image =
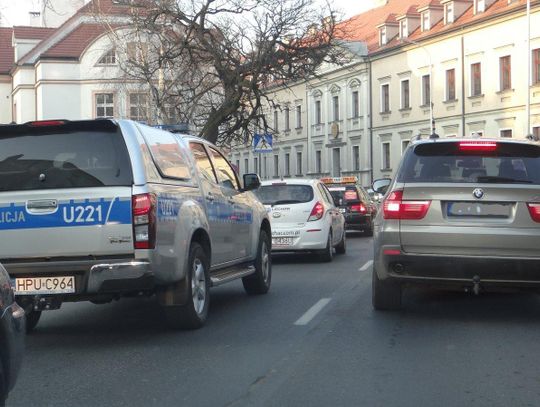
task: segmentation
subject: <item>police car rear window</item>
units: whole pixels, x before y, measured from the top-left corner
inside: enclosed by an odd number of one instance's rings
[[[333,198],[336,199],[343,200],[344,202],[355,201],[361,200],[355,187],[349,186],[340,186],[328,185],[328,188]]]
[[[309,202],[313,200],[314,196],[313,190],[310,185],[305,185],[281,184],[277,183],[275,184],[262,186],[255,191],[256,194],[263,204],[268,205],[297,204]]]
[[[74,188],[108,186],[128,186],[132,184],[132,173],[127,149],[121,134],[116,131],[46,131],[40,132],[36,131],[22,132],[20,127],[12,132],[8,130],[0,134],[0,191],[33,190],[60,188]]]
[[[532,144],[463,141],[464,142],[448,142],[421,144],[409,149],[397,177],[398,182],[411,183],[426,183],[433,182],[456,183],[485,183],[540,184],[540,147]]]

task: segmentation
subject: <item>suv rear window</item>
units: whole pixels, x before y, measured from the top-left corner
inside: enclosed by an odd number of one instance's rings
[[[313,200],[314,196],[312,186],[308,185],[280,184],[273,184],[271,185],[266,185],[262,186],[255,191],[256,194],[263,204],[268,205],[291,204],[296,204],[309,202]]]
[[[55,127],[51,129],[31,129],[24,131],[24,126],[6,126],[0,133],[0,191],[33,190],[59,188],[73,188],[107,186],[128,186],[132,184],[132,173],[127,148],[121,135],[117,130],[113,131],[99,130],[100,131],[82,130],[65,131]]]
[[[487,149],[473,148],[462,149],[459,142],[442,142],[438,143],[420,144],[408,150],[397,178],[398,182],[406,183],[431,182],[464,183],[511,183],[540,184],[540,147],[535,145],[512,143],[492,143],[496,146]]]

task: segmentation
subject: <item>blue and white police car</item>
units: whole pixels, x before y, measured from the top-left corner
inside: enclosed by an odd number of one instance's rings
[[[242,185],[229,162],[215,146],[197,137],[171,133],[127,120],[96,120],[78,121],[52,120],[0,127],[0,259],[8,271],[19,303],[27,312],[27,325],[30,330],[35,327],[43,310],[59,308],[62,302],[88,300],[98,303],[133,295],[156,294],[173,326],[195,328],[202,326],[207,318],[211,287],[239,278],[249,294],[263,294],[269,290],[271,279],[271,230],[267,212],[251,191],[261,184],[256,174],[245,174]]]

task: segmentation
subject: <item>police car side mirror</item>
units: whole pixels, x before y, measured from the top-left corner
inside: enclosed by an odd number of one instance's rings
[[[248,191],[257,189],[260,187],[261,183],[260,179],[258,175],[254,173],[249,173],[251,174],[244,174],[243,177],[243,182],[244,186],[243,191]]]

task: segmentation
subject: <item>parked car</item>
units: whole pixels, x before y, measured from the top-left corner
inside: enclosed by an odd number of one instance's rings
[[[500,139],[433,139],[414,142],[405,151],[394,179],[375,180],[373,189],[386,195],[375,221],[373,279],[373,306],[377,309],[396,309],[401,306],[402,290],[405,286],[421,284],[438,288],[463,290],[478,293],[484,290],[515,289],[540,289],[540,187],[540,144],[531,142]]]
[[[377,212],[377,207],[364,188],[359,185],[356,177],[351,176],[343,177],[322,178],[321,180],[328,188],[339,209],[345,215],[345,226],[346,230],[359,230],[372,237],[373,231],[373,219]]]
[[[228,161],[215,146],[197,137],[171,133],[127,120],[92,120],[76,121],[56,120],[4,126],[0,130],[0,240],[0,258],[14,281],[17,300],[28,313],[28,329],[34,328],[43,310],[59,308],[62,302],[89,300],[98,304],[125,296],[156,294],[172,326],[195,328],[202,326],[207,317],[210,298],[209,288],[240,278],[249,294],[263,294],[269,290],[271,279],[271,229],[266,209],[250,191],[259,187],[259,178],[254,174],[245,174],[242,186]]]
[[[17,379],[23,358],[25,337],[25,314],[23,309],[16,303],[9,276],[4,267],[0,263],[0,310],[1,314],[0,329],[0,405],[4,405],[9,393],[13,388]]]
[[[310,251],[317,252],[323,261],[329,261],[333,259],[334,248],[339,255],[346,252],[346,237],[344,225],[344,217],[336,207],[330,193],[324,184],[317,180],[305,179],[286,179],[288,180],[263,181],[261,187],[255,192],[271,215],[272,229],[272,252],[295,251]]]

